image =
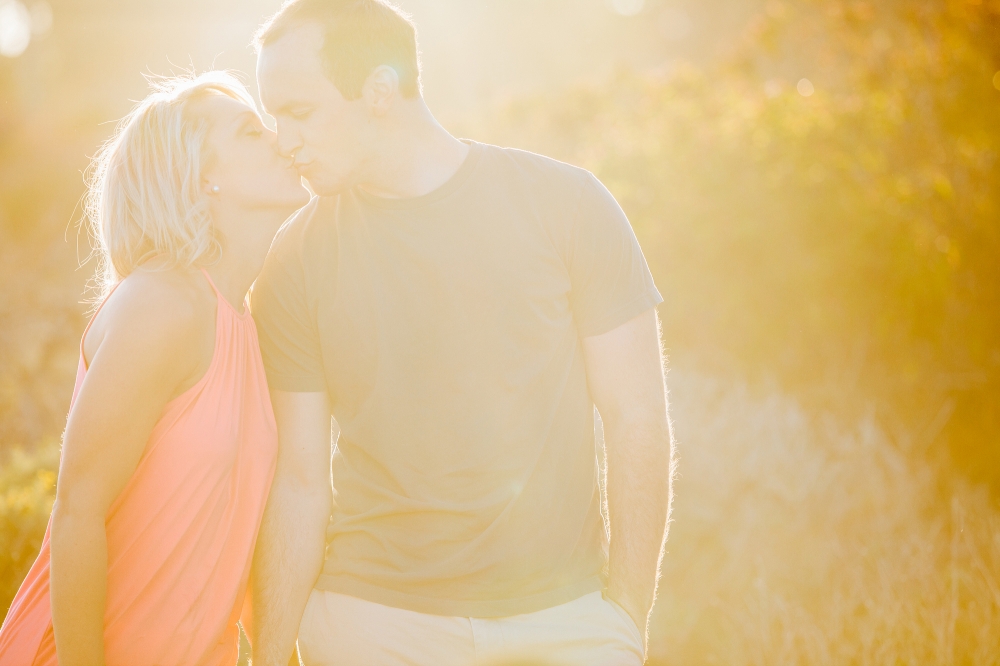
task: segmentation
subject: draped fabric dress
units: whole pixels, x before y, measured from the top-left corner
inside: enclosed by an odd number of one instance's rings
[[[106,520],[108,567],[106,611],[104,618],[107,666],[233,666],[238,654],[238,620],[244,605],[253,550],[276,461],[277,435],[255,329],[249,310],[239,313],[215,290],[218,298],[214,354],[210,366],[198,383],[167,404],[151,435],[134,474],[109,509]],[[17,593],[0,632],[0,666],[56,666],[57,662],[53,635],[49,585],[51,520],[39,555]],[[74,401],[88,370],[81,351]]]

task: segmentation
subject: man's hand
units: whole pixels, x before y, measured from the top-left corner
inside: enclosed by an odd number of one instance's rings
[[[607,477],[607,497],[611,536],[610,543],[608,595],[628,612],[645,637],[648,614],[654,602],[670,510],[673,452],[656,310],[649,311],[605,334],[584,338],[583,344],[590,391],[604,424]]]

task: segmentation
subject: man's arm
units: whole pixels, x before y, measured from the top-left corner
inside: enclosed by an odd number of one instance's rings
[[[655,596],[671,504],[673,452],[656,310],[650,310],[609,332],[582,339],[590,391],[603,420],[607,463],[607,489],[610,530],[610,548],[608,594],[631,615],[644,635],[648,618]]]
[[[254,666],[286,666],[293,657],[300,620],[324,559],[326,529],[332,507],[332,492],[330,476],[331,439],[331,415],[326,394],[273,391],[271,397],[278,428],[279,450],[276,470],[263,518],[254,556],[252,579],[252,625],[248,632],[252,638]]]

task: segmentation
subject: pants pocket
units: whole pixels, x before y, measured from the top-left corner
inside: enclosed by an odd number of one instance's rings
[[[625,625],[627,630],[635,641],[641,653],[645,655],[645,643],[643,633],[639,628],[628,612],[616,602],[605,594],[602,593],[603,600],[619,618]]]
[[[297,637],[297,642],[300,654],[307,664],[316,662],[313,652],[314,644],[321,638],[315,635],[315,627],[317,620],[317,614],[322,613],[323,609],[322,593],[316,590],[312,590],[309,597],[301,619]]]

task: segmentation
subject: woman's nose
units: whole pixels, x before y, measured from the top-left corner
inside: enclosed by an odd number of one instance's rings
[[[272,149],[279,158],[288,161],[294,161],[294,153],[287,153],[282,150],[277,133],[270,130],[269,129],[267,138]]]
[[[276,152],[279,151],[278,144],[278,140],[277,133],[269,129],[265,129],[265,134],[268,142]]]

